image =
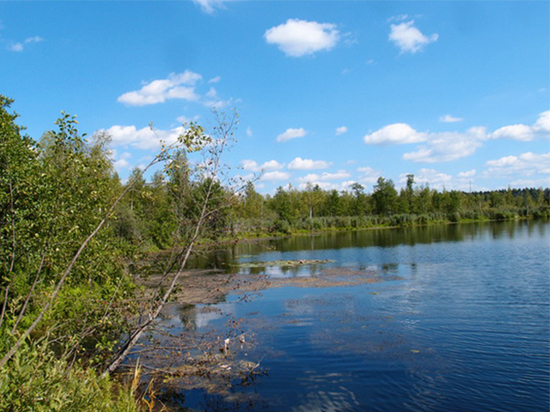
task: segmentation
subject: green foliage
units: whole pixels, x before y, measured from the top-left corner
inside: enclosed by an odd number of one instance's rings
[[[377,183],[374,187],[374,192],[372,196],[376,213],[382,215],[390,215],[397,211],[397,204],[398,196],[397,192],[394,187],[394,184],[392,180],[387,180],[382,177],[379,177]]]
[[[6,286],[13,277],[19,266],[27,263],[28,256],[35,251],[37,231],[39,227],[36,219],[41,215],[36,201],[38,194],[36,183],[40,176],[35,145],[29,137],[20,135],[23,128],[14,123],[18,115],[8,112],[12,101],[0,95],[0,276],[0,286]]]
[[[56,122],[56,129],[45,134],[39,143],[21,134],[22,128],[14,123],[18,116],[9,112],[10,100],[0,96],[0,241],[0,305],[3,309],[0,321],[0,333],[3,337],[0,349],[2,358],[14,342],[33,322],[50,301],[55,286],[82,243],[104,216],[121,187],[114,173],[108,150],[109,138],[104,135],[94,136],[89,143],[78,133],[76,118],[64,113]],[[50,343],[39,346],[26,342],[0,371],[0,410],[133,410],[133,399],[128,398],[127,407],[113,403],[112,384],[107,380],[99,379],[93,369],[69,365],[65,359],[78,359],[82,365],[100,364],[108,355],[124,330],[121,313],[131,307],[123,302],[134,286],[124,271],[122,253],[112,227],[105,226],[88,245],[70,273],[60,294],[31,336],[31,341],[42,341],[46,336]]]
[[[291,197],[289,191],[285,191],[282,187],[279,187],[276,193],[268,204],[271,209],[276,212],[280,221],[289,223],[293,222],[296,216],[296,210],[292,208]]]
[[[261,235],[265,233],[287,235],[294,233],[329,230],[366,229],[376,227],[405,227],[441,223],[455,223],[463,221],[484,220],[504,220],[520,218],[544,218],[549,215],[550,190],[528,189],[510,189],[490,195],[494,192],[468,193],[457,191],[447,191],[439,192],[426,185],[415,188],[414,175],[408,175],[406,185],[398,195],[391,180],[379,178],[372,194],[365,194],[363,186],[356,184],[350,186],[350,191],[324,191],[309,184],[301,191],[279,188],[273,197],[260,195],[248,188],[246,193],[255,193],[255,210],[263,210],[263,220],[253,219],[244,206],[248,196],[241,201],[236,227],[241,237]],[[499,199],[503,206],[493,207],[495,199]],[[273,214],[265,213],[266,209]]]
[[[44,347],[38,344],[23,346],[11,360],[8,367],[0,369],[0,411],[65,412],[100,411],[109,412],[113,411],[128,412],[139,411],[132,388],[124,387],[115,383],[107,377],[101,377],[92,369],[69,364]]]

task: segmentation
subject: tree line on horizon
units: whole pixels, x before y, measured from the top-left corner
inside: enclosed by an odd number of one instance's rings
[[[431,189],[428,184],[416,185],[413,174],[407,176],[406,187],[398,190],[391,179],[379,177],[371,193],[366,193],[363,185],[354,182],[348,191],[324,190],[317,185],[308,184],[305,189],[279,187],[273,195],[259,193],[252,182],[245,183],[242,191],[237,193],[220,185],[216,188],[221,192],[225,191],[226,206],[210,219],[208,226],[208,237],[212,240],[281,235],[311,231],[340,230],[395,226],[402,227],[435,223],[550,217],[550,189],[535,188],[509,189],[478,192],[451,191]],[[184,176],[178,176],[178,182],[171,178],[166,179],[157,172],[148,183],[143,177],[120,209],[115,225],[117,234],[130,244],[161,250],[169,243],[171,228],[178,217],[172,203],[176,192],[181,196],[192,196],[191,186]],[[186,195],[176,189],[182,184],[189,191]],[[183,156],[179,161],[187,163]],[[132,175],[140,172],[135,168]]]

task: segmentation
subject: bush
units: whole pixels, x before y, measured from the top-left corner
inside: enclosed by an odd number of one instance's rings
[[[99,376],[93,369],[81,367],[77,365],[70,366],[66,361],[57,359],[52,352],[42,346],[34,345],[22,347],[4,368],[0,370],[0,411],[25,411],[48,412],[52,411],[75,412],[89,411],[108,412],[136,412],[141,410],[134,395],[135,388],[121,387],[109,378]]]

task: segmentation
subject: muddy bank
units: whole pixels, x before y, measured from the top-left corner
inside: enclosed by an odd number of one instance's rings
[[[322,288],[359,285],[400,279],[394,276],[382,275],[375,270],[357,269],[346,267],[338,267],[322,268],[323,263],[332,263],[328,261],[299,260],[295,261],[276,261],[248,263],[241,265],[243,270],[237,273],[229,273],[219,270],[189,270],[182,274],[178,280],[177,287],[170,300],[186,305],[213,304],[224,301],[226,296],[231,293],[260,291],[269,288],[290,287],[309,287]],[[264,274],[250,274],[246,269],[278,266],[279,267],[289,267],[310,266],[312,265],[319,266],[319,270],[308,276],[284,277],[274,277]],[[151,275],[144,279],[138,277],[138,284],[143,285],[148,293],[152,294],[157,288],[167,286],[171,280],[172,276]]]

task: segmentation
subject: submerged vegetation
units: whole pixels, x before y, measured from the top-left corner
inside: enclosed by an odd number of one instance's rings
[[[156,318],[169,299],[195,245],[232,239],[327,230],[338,230],[492,219],[538,218],[550,216],[550,191],[541,189],[512,189],[479,193],[452,191],[438,192],[426,186],[416,186],[411,174],[406,187],[398,192],[391,180],[380,178],[370,194],[359,184],[354,184],[348,192],[326,191],[310,185],[304,190],[279,188],[273,196],[259,194],[250,181],[241,188],[227,177],[220,158],[231,141],[236,118],[217,115],[217,126],[207,134],[199,125],[190,124],[175,146],[164,147],[149,166],[161,165],[148,181],[144,176],[145,170],[135,169],[124,184],[115,171],[110,153],[108,135],[97,133],[88,140],[78,132],[76,118],[65,113],[56,122],[56,128],[36,141],[27,136],[10,109],[11,100],[0,95],[0,337],[0,410],[77,411],[85,410],[130,411],[148,408],[155,397],[138,391],[136,379],[124,386],[110,377]],[[168,257],[158,269],[163,283],[154,294],[145,294],[135,282],[136,263],[154,251],[164,251]],[[314,260],[295,264],[319,263]]]

